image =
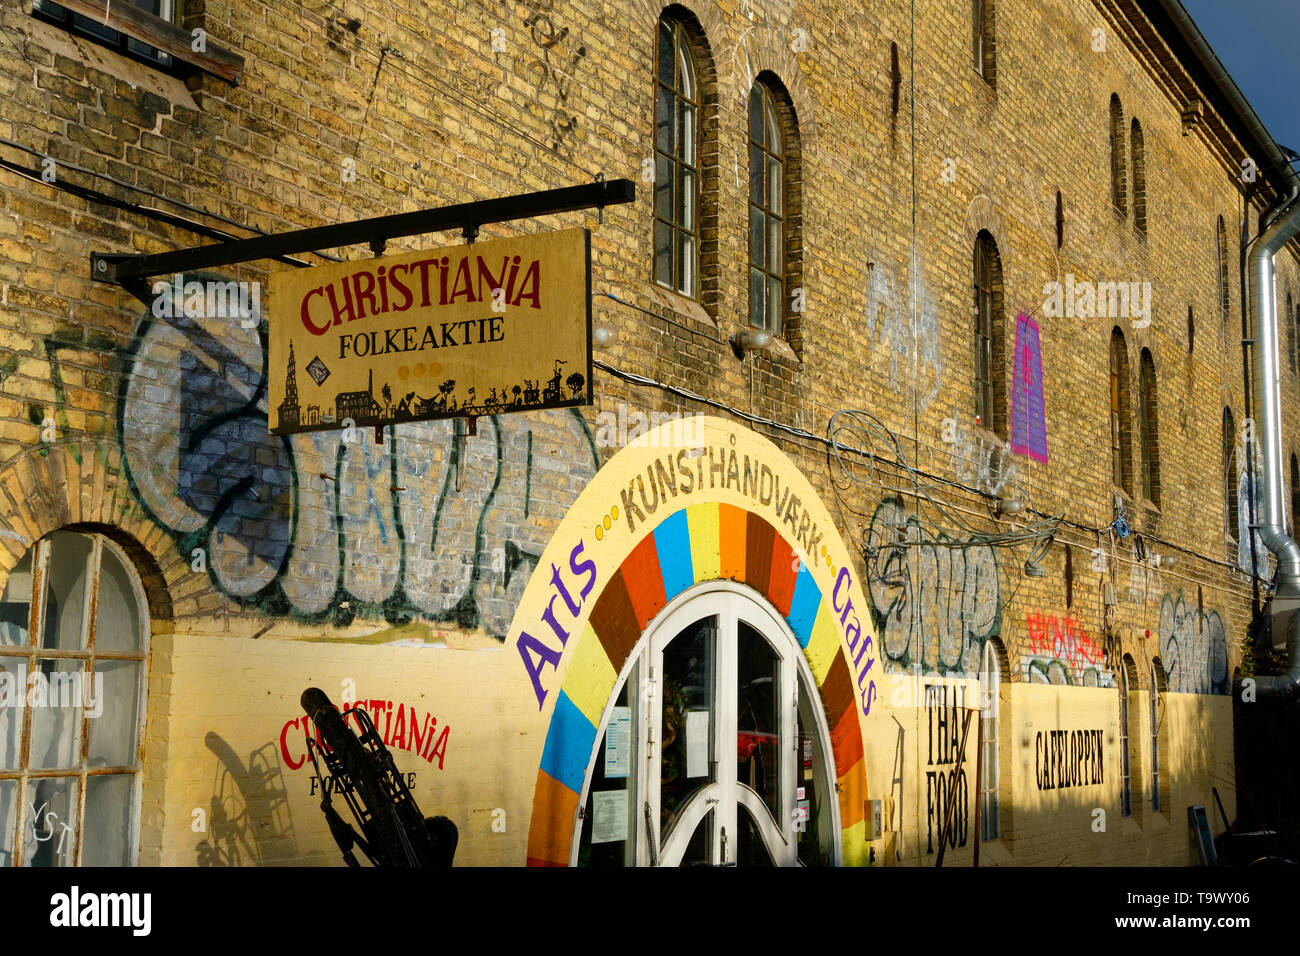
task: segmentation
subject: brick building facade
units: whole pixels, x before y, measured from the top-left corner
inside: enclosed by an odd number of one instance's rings
[[[0,659],[13,675],[80,667],[106,673],[106,716],[32,706],[0,716],[0,852],[13,861],[51,852],[37,794],[65,808],[61,861],[160,864],[335,862],[296,704],[304,687],[348,688],[374,713],[424,809],[459,826],[461,865],[736,858],[931,866],[954,784],[947,862],[984,865],[1186,863],[1196,855],[1184,822],[1188,805],[1236,807],[1231,682],[1260,668],[1248,632],[1274,560],[1250,533],[1249,412],[1240,246],[1275,193],[1254,143],[1155,13],[1133,0],[1048,0],[1032,6],[947,0],[903,3],[462,0],[440,5],[192,0],[172,19],[239,76],[85,33],[39,0],[0,12],[0,576],[7,580]],[[634,179],[636,203],[483,227],[484,240],[584,225],[591,233],[596,372],[594,407],[484,417],[470,436],[449,420],[400,425],[353,443],[330,431],[276,438],[268,430],[265,318],[167,316],[90,272],[91,253],[149,253],[598,180]],[[1277,256],[1287,481],[1298,485],[1297,248]],[[690,626],[711,619],[705,705],[650,675],[676,660],[666,627]],[[591,591],[558,644],[538,639],[539,613],[556,604],[552,576],[581,576],[575,540],[592,556]],[[259,260],[183,277],[259,284],[290,263]],[[804,510],[774,509],[744,471],[763,462]],[[758,703],[750,667],[769,667],[798,704]],[[694,811],[686,780],[717,789],[724,810]],[[388,254],[455,244],[450,234],[392,240]],[[693,480],[672,490],[653,470],[665,451]],[[357,246],[297,256],[300,266],[371,255]],[[1150,311],[1116,315],[1120,284]],[[646,834],[640,805],[657,806],[666,832]],[[733,760],[717,740],[734,729],[749,743]],[[617,772],[619,745],[654,770]],[[978,708],[957,773],[963,709]],[[667,733],[687,747],[669,770]]]

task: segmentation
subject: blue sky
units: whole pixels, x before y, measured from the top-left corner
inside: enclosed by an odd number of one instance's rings
[[[1276,141],[1300,154],[1300,0],[1182,0],[1184,6]]]

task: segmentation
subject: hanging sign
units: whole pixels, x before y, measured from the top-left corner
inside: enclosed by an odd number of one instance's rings
[[[274,434],[395,424],[406,422],[591,404],[590,234],[586,229],[576,229],[274,273],[269,282],[269,429]]]

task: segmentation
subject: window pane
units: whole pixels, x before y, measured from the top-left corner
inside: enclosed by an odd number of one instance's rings
[[[783,821],[780,790],[780,711],[777,691],[780,685],[780,659],[764,638],[748,624],[742,621],[738,624],[737,669],[737,780],[759,794],[780,826]]]
[[[86,645],[85,613],[88,594],[87,583],[91,574],[90,561],[93,549],[93,541],[90,537],[69,532],[57,532],[50,537],[50,553],[41,646],[50,649],[73,650],[84,649]]]
[[[667,222],[674,222],[672,197],[673,189],[673,167],[669,158],[661,153],[656,153],[655,186],[655,209],[657,217]]]
[[[663,653],[663,687],[661,745],[661,839],[666,842],[679,813],[700,788],[716,780],[716,759],[713,738],[716,728],[713,686],[716,637],[716,619],[708,618],[691,625],[665,647]],[[700,758],[701,735],[705,754]]]
[[[749,211],[750,217],[750,263],[762,267],[766,262],[766,256],[765,252],[763,214],[759,208],[751,206]]]
[[[596,752],[586,807],[582,821],[577,866],[614,867],[630,866],[635,863],[634,850],[638,824],[644,825],[635,805],[636,775],[638,771],[636,731],[638,718],[635,709],[640,667],[636,665],[624,683]],[[626,741],[628,749],[611,763],[609,746],[611,733],[618,734],[620,727],[628,736],[619,741],[619,747]],[[622,814],[621,831],[608,817]],[[601,826],[598,833],[595,826],[599,818]]]
[[[762,205],[765,193],[765,188],[763,179],[765,169],[764,154],[760,147],[751,143],[749,148],[750,202],[756,205]]]
[[[0,770],[12,770],[21,768],[21,735],[27,688],[26,683],[27,664],[25,659],[9,657],[0,657]]]
[[[82,866],[130,866],[131,834],[134,827],[134,778],[132,774],[94,776],[87,778],[82,859]]]
[[[712,851],[715,814],[713,810],[709,810],[698,824],[687,847],[684,852],[679,865],[684,866],[709,866],[713,864]]]
[[[782,264],[783,242],[781,221],[769,216],[767,220],[768,235],[766,268],[769,273],[780,274],[783,270]]]
[[[782,280],[768,277],[768,329],[776,334],[780,334],[782,323],[782,310],[784,299],[782,287]]]
[[[23,865],[32,867],[70,866],[74,864],[77,827],[78,782],[76,777],[40,779],[28,782],[29,803],[23,837]]]
[[[831,848],[830,809],[834,793],[833,788],[823,792],[827,763],[819,737],[812,709],[815,700],[801,674],[798,681],[798,705],[797,709],[798,745],[796,752],[796,787],[803,790],[804,796],[796,805],[802,816],[802,829],[796,831],[798,860],[806,866],[829,866],[833,860]]]
[[[683,96],[692,100],[696,100],[696,89],[694,68],[690,53],[683,38],[679,39],[678,58],[680,72],[678,88]]]
[[[91,692],[87,698],[90,704],[88,767],[108,767],[136,766],[136,748],[141,662],[132,661],[112,661],[100,660],[96,662]]]
[[[678,291],[684,295],[693,299],[696,295],[695,260],[695,242],[693,237],[679,234],[680,248],[679,278]]]
[[[658,78],[661,83],[670,87],[674,85],[674,44],[672,28],[668,22],[661,20],[659,26],[658,51]]]
[[[663,86],[657,85],[656,124],[656,131],[655,144],[656,148],[671,155],[674,151],[673,125],[674,121],[674,97],[671,91]]]
[[[751,267],[750,282],[750,317],[752,325],[759,328],[765,328],[765,317],[767,313],[765,298],[766,287],[764,273]]]
[[[11,573],[0,601],[0,646],[25,645],[29,640],[30,608],[32,589],[32,558],[34,553],[34,549],[28,551]]]
[[[777,115],[769,103],[765,111],[767,132],[766,137],[766,145],[769,151],[779,157],[782,153],[781,137]]]
[[[739,867],[774,867],[775,864],[758,828],[748,808],[743,805],[737,805],[737,827],[738,831],[735,852],[735,861]]]
[[[694,173],[684,169],[680,169],[680,182],[678,199],[680,210],[679,226],[690,233],[696,230],[695,217],[696,178]]]
[[[15,845],[15,829],[17,822],[17,807],[19,782],[15,780],[0,781],[0,867],[8,867],[13,865],[13,857]]]
[[[761,145],[764,143],[763,107],[761,90],[756,84],[751,91],[749,107],[749,125],[750,137],[752,141]]]
[[[142,632],[140,612],[130,573],[110,547],[103,547],[97,603],[95,645],[97,650],[122,651],[139,651],[142,647]]]
[[[768,205],[770,210],[778,214],[783,214],[782,201],[782,167],[780,161],[775,159],[768,159]]]
[[[692,166],[697,166],[695,131],[696,121],[696,108],[688,104],[682,103],[680,110],[680,127],[678,143],[679,147],[677,155],[683,161]]]
[[[27,766],[32,769],[70,769],[80,766],[82,730],[82,698],[88,687],[83,689],[84,662],[75,660],[38,659],[27,702],[32,709],[30,749]]]
[[[672,229],[663,222],[655,221],[655,279],[662,284],[672,286]]]

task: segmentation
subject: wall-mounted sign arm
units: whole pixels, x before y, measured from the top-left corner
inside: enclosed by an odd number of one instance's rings
[[[375,246],[394,238],[451,230],[476,231],[482,225],[631,202],[635,201],[635,184],[626,178],[433,208],[232,241],[155,254],[91,253],[91,273],[94,280],[122,285],[128,280],[214,268],[233,264],[359,244]]]

